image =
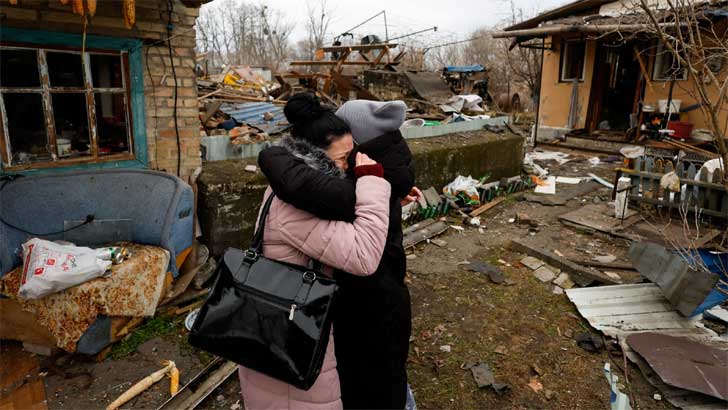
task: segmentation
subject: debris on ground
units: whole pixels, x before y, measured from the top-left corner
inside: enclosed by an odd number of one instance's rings
[[[690,255],[669,252],[663,247],[654,243],[640,242],[633,242],[629,251],[629,256],[635,267],[641,274],[659,287],[670,302],[681,314],[688,317],[694,315],[697,308],[702,305],[709,293],[714,289],[719,280],[719,276],[702,268],[702,264],[690,263]]]
[[[170,392],[173,391],[172,395],[176,394],[178,389],[179,377],[179,373],[175,364],[173,361],[166,361],[165,366],[161,369],[151,374],[138,382],[126,391],[105,408],[108,410],[115,410],[147,389],[154,384],[161,380],[166,376],[169,376],[171,380],[170,385]]]
[[[505,281],[505,277],[502,271],[497,267],[488,263],[478,261],[474,261],[467,264],[467,269],[476,272],[481,273],[488,276],[492,282],[496,284],[500,284]]]
[[[678,337],[652,332],[630,334],[626,340],[627,344],[638,354],[642,357],[665,383],[679,388],[698,392],[724,400],[728,400],[728,355],[726,351],[683,337]]]
[[[537,393],[543,390],[543,386],[541,382],[539,381],[537,377],[532,377],[528,383],[528,387],[536,393]]]
[[[478,388],[482,389],[487,387],[491,387],[497,395],[502,395],[506,393],[510,390],[510,385],[496,382],[494,374],[487,363],[482,362],[475,365],[466,366],[465,368],[470,370]]]
[[[403,230],[404,237],[403,240],[403,245],[405,249],[412,247],[435,236],[439,235],[446,231],[449,227],[445,222],[430,219],[411,226]]]
[[[612,373],[610,363],[605,363],[604,368],[604,373],[607,380],[609,384],[610,392],[610,404],[611,410],[631,410],[630,402],[628,396],[620,391],[618,385],[618,377]]]
[[[584,332],[575,336],[574,339],[579,347],[590,352],[599,352],[604,348],[604,344],[601,336],[590,332]]]

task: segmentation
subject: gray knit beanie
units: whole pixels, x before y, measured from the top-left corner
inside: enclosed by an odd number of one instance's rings
[[[406,115],[406,104],[402,101],[389,101],[385,102],[362,100],[352,100],[346,102],[336,111],[336,115],[347,123],[351,128],[354,141],[358,144],[363,144],[386,133],[397,130],[404,122]]]

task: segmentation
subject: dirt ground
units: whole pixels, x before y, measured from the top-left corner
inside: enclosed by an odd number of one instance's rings
[[[524,200],[522,195],[515,195],[481,216],[481,227],[465,225],[463,231],[451,229],[438,238],[448,242],[442,248],[428,242],[418,245],[408,258],[408,281],[412,296],[413,326],[409,364],[409,377],[419,409],[609,409],[609,388],[603,372],[604,364],[609,361],[623,384],[622,391],[631,395],[633,409],[662,409],[671,407],[667,402],[653,400],[656,390],[646,382],[636,367],[628,364],[629,383],[625,383],[623,358],[619,350],[591,353],[577,346],[573,336],[591,329],[564,295],[553,293],[553,285],[539,281],[519,261],[525,256],[508,250],[510,239],[527,237],[564,254],[588,259],[597,255],[613,254],[623,261],[628,245],[625,241],[564,226],[557,219],[559,215],[587,204],[609,202],[610,190],[603,188],[568,201],[565,206],[546,206]],[[193,377],[210,359],[209,355],[194,350],[187,343],[182,317],[161,318],[141,332],[142,336],[114,349],[107,360],[99,362],[73,356],[43,362],[49,409],[101,409],[138,380],[161,367],[161,359],[174,359],[181,371],[181,385]],[[552,174],[563,176],[582,176],[591,171],[612,181],[614,164],[603,162],[593,168],[587,161],[588,155],[571,153],[574,160],[561,166],[549,162]],[[237,410],[242,404],[237,376],[233,376],[204,401],[199,408]],[[496,381],[511,386],[508,392],[499,396],[490,388],[478,389],[467,365],[486,362],[493,371]],[[169,383],[165,379],[122,408],[146,409],[159,407],[169,396]],[[499,267],[506,276],[506,283],[493,284],[484,274],[467,271],[465,261],[483,261]],[[539,225],[530,228],[509,221],[519,213],[525,213]],[[528,384],[543,386],[537,393]]]

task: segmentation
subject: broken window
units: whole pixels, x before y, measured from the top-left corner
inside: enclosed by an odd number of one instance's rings
[[[669,81],[673,79],[673,77],[678,80],[683,80],[687,79],[687,70],[680,66],[679,62],[668,48],[664,47],[662,43],[659,43],[656,51],[653,70],[653,80],[660,81]]]
[[[575,41],[569,40],[562,43],[561,56],[561,60],[560,81],[564,82],[575,81],[573,80],[581,81],[583,80],[584,74],[586,43],[583,41]]]
[[[128,68],[128,53],[124,51],[93,50],[82,53],[78,50],[6,46],[0,47],[0,111],[1,117],[0,151],[4,168],[25,168],[67,165],[71,163],[131,159],[133,147],[129,101]]]

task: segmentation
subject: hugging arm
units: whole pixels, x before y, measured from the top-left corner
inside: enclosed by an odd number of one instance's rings
[[[352,222],[355,218],[356,188],[354,181],[327,175],[308,166],[302,159],[295,156],[285,148],[273,146],[266,149],[261,152],[258,159],[261,170],[268,180],[272,189],[279,198],[295,207],[306,211],[322,219]]]

